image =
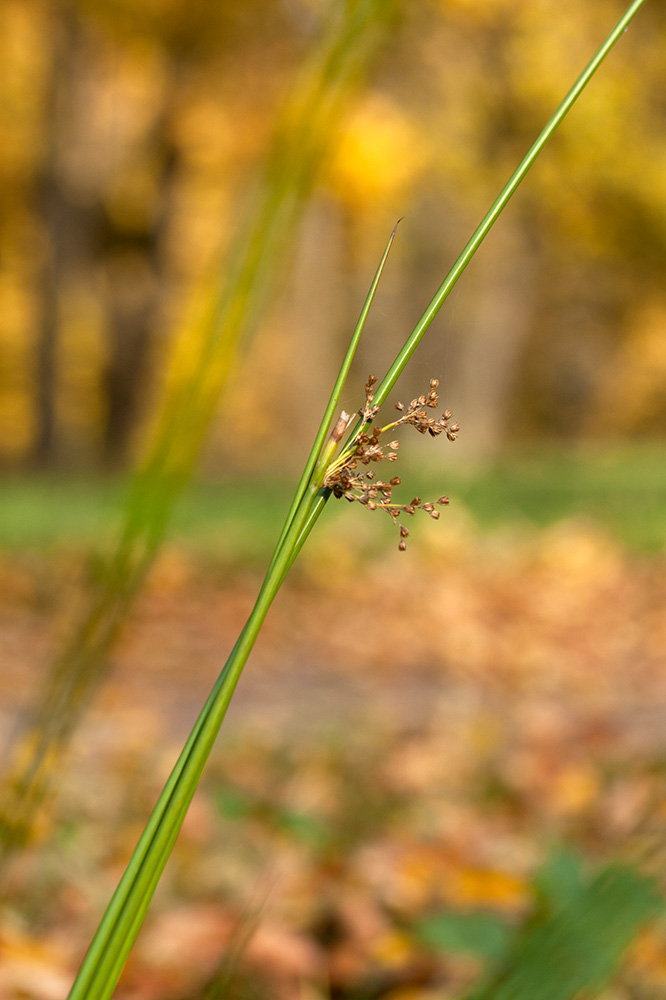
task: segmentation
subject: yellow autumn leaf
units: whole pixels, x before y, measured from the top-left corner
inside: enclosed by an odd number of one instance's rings
[[[369,94],[356,109],[348,121],[329,171],[329,181],[343,199],[356,209],[382,200],[396,203],[413,183],[427,160],[426,143],[415,127],[397,105],[383,95]]]
[[[395,968],[406,964],[415,954],[414,946],[409,936],[395,929],[388,929],[372,942],[371,955],[384,966]]]
[[[524,879],[514,875],[489,869],[469,867],[458,870],[449,881],[447,895],[451,900],[463,905],[496,907],[501,909],[514,910],[521,908],[528,898],[528,886]]]

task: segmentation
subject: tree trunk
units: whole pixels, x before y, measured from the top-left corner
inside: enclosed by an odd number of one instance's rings
[[[472,298],[469,328],[463,332],[459,356],[455,411],[463,429],[466,454],[476,459],[491,459],[495,456],[510,433],[510,418],[519,364],[532,325],[537,284],[538,254],[530,243],[529,235],[519,221],[505,220],[484,246],[470,271],[468,293]]]

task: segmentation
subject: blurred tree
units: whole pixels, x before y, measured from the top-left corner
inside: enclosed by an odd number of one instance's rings
[[[85,463],[97,454],[121,463],[161,371],[176,307],[229,240],[247,179],[265,142],[284,79],[316,30],[322,9],[312,0],[211,4],[198,0],[156,0],[138,7],[127,0],[62,0],[47,6],[35,0],[5,0],[0,52],[6,67],[5,142],[0,158],[3,285],[0,450],[8,459],[31,453],[42,462],[54,460],[57,442],[63,459]],[[465,439],[490,454],[506,439],[500,429],[510,421],[514,437],[542,434],[609,434],[599,380],[608,386],[633,336],[635,304],[658,293],[666,240],[663,5],[648,5],[504,218],[455,298],[455,336],[446,342],[450,402],[468,429]],[[304,230],[304,256],[321,240],[340,240],[328,266],[339,317],[319,332],[334,342],[351,321],[377,249],[398,215],[406,215],[395,260],[383,286],[387,316],[372,316],[382,364],[485,208],[622,5],[618,0],[592,0],[582,9],[547,0],[432,0],[402,6],[371,87],[359,95],[324,184],[319,236]],[[286,311],[267,324],[252,359],[286,372],[316,320],[299,269],[287,286]],[[253,428],[256,462],[283,462],[267,420]],[[441,371],[443,350],[433,337],[420,356]],[[214,448],[228,461],[239,457],[225,428]],[[666,405],[652,405],[650,431],[666,428]],[[237,383],[239,395],[249,369],[244,366]]]
[[[99,108],[104,106],[109,73],[104,65],[108,44],[82,16],[75,4],[62,4],[52,7],[50,21],[52,42],[51,67],[43,125],[45,156],[35,178],[46,244],[41,284],[41,317],[37,340],[35,389],[36,399],[34,458],[39,465],[53,465],[57,459],[59,357],[58,336],[66,308],[67,289],[92,282],[99,285],[98,294],[103,310],[102,330],[106,343],[102,364],[102,452],[107,463],[117,464],[125,458],[129,437],[137,417],[140,390],[146,375],[149,341],[155,318],[164,220],[169,207],[166,192],[174,161],[166,124],[168,99],[166,88],[162,89],[162,104],[143,139],[149,151],[140,160],[111,121],[99,123]]]

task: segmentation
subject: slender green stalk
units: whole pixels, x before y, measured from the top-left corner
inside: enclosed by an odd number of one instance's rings
[[[172,849],[243,668],[273,600],[328,499],[329,491],[320,487],[324,470],[321,460],[331,458],[337,441],[324,450],[324,440],[344,382],[393,239],[392,234],[379,266],[309,456],[290,511],[253,610],[206,703],[167,782],[127,868],[113,896],[70,993],[70,1000],[108,1000],[143,920],[154,891]],[[534,160],[643,2],[635,0],[560,106],[496,200],[423,315],[375,393],[375,403],[383,402],[449,293]]]
[[[250,335],[277,280],[294,228],[321,169],[329,157],[351,96],[355,93],[392,20],[396,0],[338,0],[325,6],[322,32],[298,74],[278,118],[262,172],[227,255],[195,300],[200,303],[184,321],[173,365],[173,373],[145,459],[132,485],[119,534],[109,553],[96,559],[95,584],[50,667],[25,731],[17,741],[0,792],[0,866],[33,835],[38,807],[43,803],[73,731],[108,670],[108,654],[140,590],[166,534],[171,513],[193,471],[228,380],[239,344]]]
[[[270,606],[307,535],[306,526],[310,502],[317,489],[310,486],[265,579],[252,612],[207,701],[170,776],[107,910],[70,994],[70,1000],[101,1000],[110,996],[140,927],[157,884],[175,841],[226,712],[240,675]]]
[[[325,411],[310,454],[299,483],[281,535],[276,546],[276,553],[280,550],[289,527],[301,502],[313,475],[316,481],[320,471],[322,452],[327,431],[334,415],[362,333],[399,224],[399,219],[389,238],[362,308]]]
[[[107,995],[104,984],[116,981],[141,924],[159,878],[169,856],[240,675],[269,607],[314,523],[309,517],[309,510],[319,490],[310,481],[322,451],[327,430],[337,406],[397,229],[396,225],[386,246],[362,309],[328,403],[267,574],[251,615],[198,719],[166,785],[93,941],[70,998],[85,997],[89,1000]]]
[[[582,73],[521,161],[476,229],[417,323],[412,332],[384,377],[374,390],[374,402],[379,405],[384,402],[452,290],[536,159],[574,104],[606,57],[645,2],[645,0],[634,0],[606,40]],[[354,428],[342,454],[342,458],[353,440],[358,428],[358,423]]]
[[[426,332],[432,323],[451,291],[523,179],[544,147],[572,107],[606,57],[645,2],[645,0],[634,0],[616,26],[575,83],[526,154],[473,234],[423,314],[403,347],[374,393],[375,402],[382,405]]]

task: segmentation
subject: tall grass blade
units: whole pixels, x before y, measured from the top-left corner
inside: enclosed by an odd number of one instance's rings
[[[337,407],[373,301],[397,230],[398,222],[391,233],[362,308],[321,422],[309,457],[300,480],[281,535],[275,551],[280,549],[287,531],[304,496],[309,483],[321,466],[326,464],[326,455],[322,456],[326,434]]]
[[[174,375],[148,453],[134,483],[118,540],[110,556],[95,565],[96,583],[88,606],[72,629],[45,682],[27,730],[15,748],[0,810],[0,839],[8,851],[30,840],[37,811],[72,733],[106,671],[105,660],[162,543],[173,507],[190,478],[228,378],[238,345],[253,328],[279,272],[276,262],[282,259],[299,214],[335,139],[342,111],[367,68],[370,58],[391,19],[394,0],[348,0],[343,4],[331,4],[328,28],[296,80],[275,131],[264,176],[238,237],[204,295],[204,306],[182,333],[173,364]]]
[[[202,711],[169,778],[117,889],[113,896],[70,993],[70,1000],[106,1000],[111,995],[177,836],[243,668],[269,608],[285,577],[328,499],[328,490],[321,490],[313,475],[307,482],[304,476],[295,495],[301,497],[289,515],[253,610]],[[525,158],[473,237],[453,271],[454,279],[447,279],[381,384],[384,399],[448,293],[540,150],[644,0],[636,0],[551,120],[549,124]],[[315,467],[327,423],[321,428],[305,467]],[[595,914],[597,905],[595,896],[591,905]],[[375,401],[380,402],[379,392],[375,392]]]
[[[434,296],[375,392],[375,402],[380,404],[384,402],[420,342],[452,290],[538,156],[561,123],[605,59],[645,2],[645,0],[634,0],[608,37],[584,70],[521,161],[480,223]]]

